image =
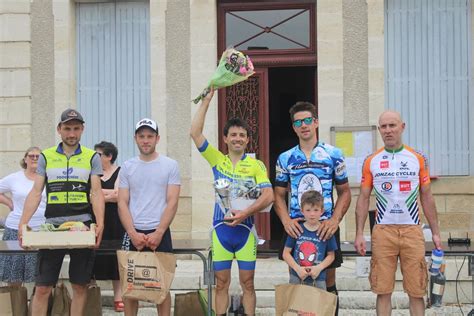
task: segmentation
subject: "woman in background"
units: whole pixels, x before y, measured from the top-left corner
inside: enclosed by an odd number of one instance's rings
[[[41,151],[39,147],[29,147],[25,153],[23,159],[19,162],[22,169],[5,177],[0,180],[0,203],[6,205],[10,210],[5,222],[5,228],[2,240],[18,240],[18,227],[23,211],[25,199],[33,186],[36,175],[36,170],[38,161]],[[35,282],[35,277],[37,256],[35,252],[25,254],[4,254],[0,255],[0,280],[14,286],[20,286],[24,283]],[[45,221],[44,215],[46,203],[46,196],[43,190],[41,203],[28,224],[33,230],[38,230]],[[5,193],[9,194],[8,197]]]
[[[114,163],[118,155],[118,151],[116,146],[110,142],[102,141],[94,146],[95,151],[100,155],[103,169],[103,175],[101,179],[102,189],[106,203],[105,206],[104,229],[102,240],[122,240],[124,235],[124,230],[120,221],[118,213],[117,201],[118,189],[118,176],[120,168]],[[119,312],[123,311],[124,307],[122,300],[122,293],[119,278],[117,259],[115,254],[110,256],[96,256],[94,269],[94,273],[96,280],[112,280],[114,295],[114,305],[115,311]]]

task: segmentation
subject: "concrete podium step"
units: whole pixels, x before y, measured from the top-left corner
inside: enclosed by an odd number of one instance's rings
[[[340,296],[341,315],[375,315],[375,306],[376,296],[370,291],[370,287],[367,277],[357,277],[356,272],[356,259],[345,259],[343,266],[337,270],[337,285]],[[288,266],[283,262],[274,258],[258,259],[255,275],[255,283],[257,298],[257,315],[274,315],[274,285],[288,283]],[[453,305],[458,300],[462,303],[464,315],[468,315],[473,307],[473,284],[472,279],[467,272],[465,263],[458,275],[462,260],[449,259],[447,263],[447,282],[443,300],[446,305]],[[172,287],[172,294],[187,292],[206,287],[203,281],[203,265],[201,260],[178,260],[176,272]],[[393,315],[409,315],[408,308],[408,297],[403,291],[400,272],[397,272],[395,291],[392,298],[392,305],[394,309]],[[104,315],[114,314],[112,285],[110,281],[97,281],[102,291]],[[458,307],[446,306],[440,309],[428,309],[425,315],[463,315]],[[234,262],[230,293],[239,293],[240,289],[236,264]],[[140,315],[156,315],[156,310],[149,304],[143,303],[144,308],[140,311]],[[62,277],[67,278],[67,260],[62,269]],[[456,285],[459,293],[456,298]]]
[[[370,309],[375,307],[375,296],[370,290],[370,285],[367,277],[357,277],[356,272],[356,259],[346,259],[342,266],[337,269],[337,286],[342,298],[341,302],[346,308],[361,309]],[[274,285],[288,283],[288,267],[284,262],[274,258],[258,259],[255,275],[255,285],[258,296],[257,305],[263,307],[273,307],[273,302],[267,298],[273,296]],[[457,303],[458,299],[462,303],[473,303],[473,279],[468,275],[465,263],[458,276],[458,271],[461,266],[461,260],[454,261],[450,259],[447,264],[447,283],[443,299],[445,303],[451,304]],[[206,287],[203,281],[202,264],[201,260],[178,260],[178,263],[172,289],[178,291],[188,291]],[[397,272],[393,306],[408,307],[408,298],[403,292],[400,272]],[[230,293],[240,293],[237,265],[234,263],[232,271],[232,279]],[[111,289],[111,282],[98,282],[103,290]],[[458,295],[456,298],[456,285],[458,289]],[[355,296],[358,299],[350,299]]]
[[[468,306],[463,306],[461,311],[459,307],[453,306],[446,306],[438,308],[430,308],[425,311],[425,316],[455,316],[460,315],[470,316],[474,314],[473,309],[473,305]],[[341,316],[375,316],[375,310],[367,310],[345,309],[340,309],[339,314]],[[140,316],[151,316],[157,314],[156,309],[152,307],[140,307],[138,314]],[[275,312],[273,308],[257,308],[256,316],[275,316]],[[114,311],[112,307],[103,307],[103,316],[118,315],[123,315],[123,313],[118,313]],[[400,310],[394,309],[392,312],[392,316],[410,316],[409,310]]]

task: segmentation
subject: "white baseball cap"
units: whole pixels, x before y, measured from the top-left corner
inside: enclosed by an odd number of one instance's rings
[[[153,120],[149,118],[143,118],[137,122],[135,130],[135,133],[137,133],[139,129],[146,127],[151,129],[158,134],[158,127],[157,123]]]

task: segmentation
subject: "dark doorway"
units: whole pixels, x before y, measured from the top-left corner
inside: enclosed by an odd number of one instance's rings
[[[317,105],[315,96],[316,86],[316,66],[306,66],[304,67],[291,67],[269,68],[268,73],[269,119],[270,168],[269,173],[271,181],[274,182],[275,176],[275,164],[279,154],[293,147],[297,144],[298,140],[292,128],[289,115],[289,110],[292,105],[299,101],[307,101]],[[283,228],[279,219],[275,212],[271,211],[271,240],[279,240],[282,238]]]

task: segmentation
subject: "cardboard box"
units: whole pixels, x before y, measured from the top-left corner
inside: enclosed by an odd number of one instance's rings
[[[28,231],[25,224],[22,228],[22,243],[23,247],[27,247],[33,249],[54,249],[77,248],[92,248],[95,244],[95,224],[92,224],[89,231],[57,231],[53,232],[35,231]]]

